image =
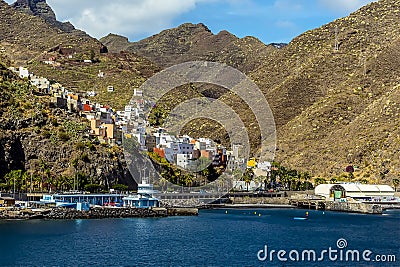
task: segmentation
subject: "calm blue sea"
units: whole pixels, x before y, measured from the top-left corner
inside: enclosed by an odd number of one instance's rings
[[[266,209],[262,210],[201,210],[198,217],[141,218],[119,219],[47,221],[42,220],[20,221],[0,221],[0,266],[186,266],[400,266],[400,211],[386,211],[384,215],[368,215],[315,211],[309,211],[309,220],[294,220],[293,217],[303,217],[306,210],[285,209]],[[289,258],[289,252],[294,260],[298,251],[300,260],[304,250],[315,250],[319,258],[323,250],[330,249],[336,251],[338,259],[332,262],[325,253],[322,262],[314,261],[294,261]],[[367,256],[371,261],[345,261],[346,250],[358,250],[360,254],[369,249],[373,254]],[[278,260],[276,253],[262,261],[257,258],[264,258],[266,245],[268,256],[272,250],[282,250],[286,252],[281,258],[287,258],[286,262]],[[397,261],[388,263],[373,261],[376,255],[382,256],[395,255]],[[344,259],[339,261],[341,252]],[[338,239],[344,239],[338,244]],[[335,253],[331,251],[333,259]]]

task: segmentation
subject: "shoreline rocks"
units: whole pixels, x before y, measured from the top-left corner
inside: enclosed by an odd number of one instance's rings
[[[123,208],[101,207],[96,207],[86,211],[81,211],[73,209],[60,208],[38,209],[22,209],[12,208],[0,210],[0,220],[27,220],[34,219],[57,220],[82,219],[95,219],[118,218],[149,218],[173,216],[198,216],[198,208]]]

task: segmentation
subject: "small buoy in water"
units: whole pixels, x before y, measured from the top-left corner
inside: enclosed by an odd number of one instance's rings
[[[325,214],[324,210],[322,214],[324,215]]]
[[[228,214],[228,211],[226,209],[225,214]]]
[[[255,216],[257,213],[258,212],[254,212]]]
[[[309,214],[307,210],[306,215],[307,218]]]
[[[262,214],[258,214],[259,218],[261,215]]]

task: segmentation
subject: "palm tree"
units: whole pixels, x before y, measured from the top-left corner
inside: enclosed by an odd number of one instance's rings
[[[253,178],[254,174],[254,173],[252,169],[247,169],[244,174],[243,177],[243,181],[245,182],[246,186],[246,191],[249,191],[248,188]]]
[[[44,159],[41,159],[39,165],[40,170],[41,168],[42,174],[42,180],[40,186],[41,191],[43,189],[43,185],[45,173],[48,168],[48,165]]]
[[[47,187],[47,190],[50,191],[50,187],[52,182],[52,177],[50,168],[46,168],[45,171],[45,180],[42,182],[46,182],[45,183]]]
[[[71,165],[72,165],[75,171],[74,178],[73,190],[77,190],[75,189],[77,182],[76,183],[77,178],[77,169],[79,161],[79,160],[80,159],[76,158],[71,161]]]
[[[193,180],[193,176],[189,174],[185,174],[184,177],[184,182],[185,186],[190,187],[192,186]]]
[[[394,187],[395,187],[395,192],[397,192],[397,187],[398,187],[400,183],[400,179],[396,178],[393,178],[392,182]]]
[[[159,180],[159,184],[161,185],[161,190],[164,191],[165,191],[164,188],[168,181],[163,177],[162,176]]]
[[[20,191],[21,186],[23,182],[23,180],[24,174],[22,170],[12,170],[4,176],[6,183],[10,188],[13,188],[13,192]]]
[[[302,174],[302,176],[306,184],[306,190],[309,190],[309,181],[311,177],[311,175],[307,172],[306,172]]]

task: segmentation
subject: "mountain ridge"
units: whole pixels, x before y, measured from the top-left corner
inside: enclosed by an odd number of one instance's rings
[[[254,37],[239,38],[225,31],[214,34],[203,24],[184,24],[177,28],[167,30],[138,42],[130,43],[126,37],[111,34],[100,40],[112,53],[101,55],[98,51],[101,43],[91,39],[85,39],[73,45],[80,46],[80,42],[93,44],[86,51],[96,48],[96,55],[101,61],[89,67],[66,61],[64,68],[57,71],[36,61],[30,66],[44,76],[63,79],[62,84],[75,75],[83,81],[74,85],[81,88],[93,88],[94,84],[89,82],[100,68],[108,67],[109,75],[116,75],[113,81],[137,78],[130,86],[136,88],[149,77],[161,69],[181,62],[192,60],[209,60],[225,63],[242,71],[252,78],[266,97],[273,111],[278,128],[278,148],[275,159],[290,168],[311,172],[313,176],[332,177],[345,177],[344,167],[350,165],[359,166],[355,176],[358,181],[366,179],[372,182],[388,181],[399,173],[398,167],[400,163],[397,154],[400,150],[399,115],[400,66],[398,49],[400,32],[399,12],[400,0],[383,0],[369,4],[345,17],[304,33],[295,38],[287,45],[278,49],[273,45],[267,46]],[[17,47],[22,47],[21,38],[28,38],[28,46],[34,47],[22,58],[29,62],[45,50],[58,45],[53,39],[52,45],[44,46],[33,43],[34,35],[18,32],[7,32],[12,23],[0,19],[0,31],[6,38],[0,39],[0,43],[7,51],[15,42]],[[219,97],[230,104],[250,128],[251,140],[257,140],[257,130],[253,129],[254,119],[236,97],[222,92]],[[0,1],[0,11],[11,18],[12,22],[22,25],[21,21],[28,20],[42,28],[43,18],[15,15],[10,8],[3,8]],[[48,35],[64,35],[75,41],[76,35],[71,36],[53,25],[49,29],[43,26]],[[131,97],[130,93],[119,91],[117,98],[127,100]],[[103,93],[100,99],[111,103],[117,99]],[[338,49],[335,49],[335,34],[336,28],[338,33]],[[71,75],[61,76],[63,70],[71,71]],[[177,95],[167,99],[180,99],[181,95]],[[196,127],[192,126],[187,131],[194,131]],[[121,60],[121,64],[116,64],[115,59]],[[131,70],[136,74],[131,76]],[[39,38],[38,43],[44,42]]]
[[[188,23],[184,23],[175,28],[164,30],[157,34],[136,42],[129,42],[128,38],[120,35],[110,34],[98,40],[105,45],[113,52],[128,51],[144,57],[164,68],[188,61],[200,60],[224,62],[237,68],[242,71],[247,72],[255,68],[254,57],[251,50],[246,47],[252,47],[255,51],[260,59],[272,50],[282,46],[266,45],[256,38],[248,36],[243,38],[239,38],[225,30],[223,30],[214,35],[207,26],[201,23],[196,24]]]

